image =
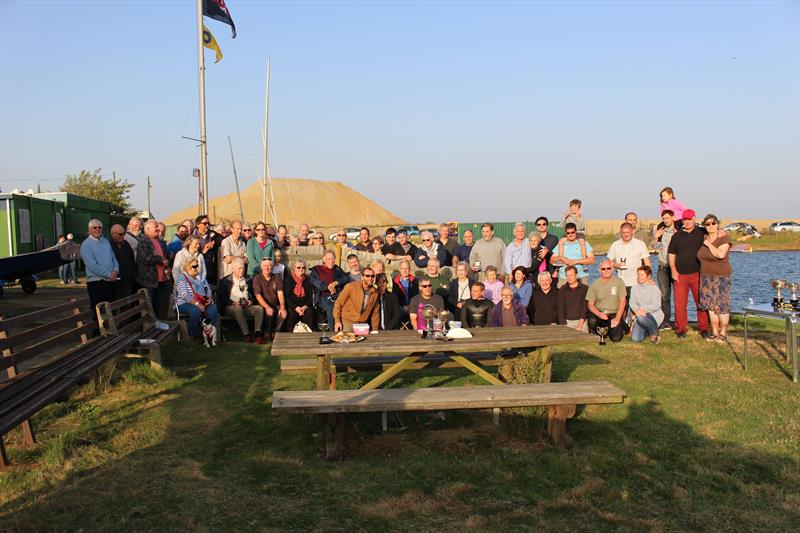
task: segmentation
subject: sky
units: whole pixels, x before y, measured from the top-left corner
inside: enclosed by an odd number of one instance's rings
[[[274,2],[227,0],[238,34],[233,40],[228,25],[205,19],[225,57],[215,65],[213,51],[205,51],[210,196],[234,191],[228,135],[233,145],[241,189],[253,183],[261,166],[266,59],[271,56],[270,165],[272,176],[341,181],[409,221],[531,220],[542,214],[554,217],[564,213],[571,198],[581,198],[588,218],[620,218],[631,209],[645,218],[658,216],[658,191],[670,185],[680,200],[700,213],[713,212],[725,219],[800,217],[800,1],[781,2]],[[132,203],[146,208],[146,177],[153,179],[152,210],[158,218],[196,203],[196,182],[191,169],[200,166],[198,144],[180,137],[199,137],[196,3],[192,1],[0,1],[0,189],[58,189],[66,174],[97,168],[133,183]]]

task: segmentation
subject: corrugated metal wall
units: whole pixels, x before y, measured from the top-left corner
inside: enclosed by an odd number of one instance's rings
[[[513,232],[516,222],[496,222],[488,221],[494,225],[494,232],[495,236],[501,238],[504,242],[508,243],[513,240]],[[467,229],[472,230],[478,240],[481,236],[481,227],[485,221],[480,222],[460,222],[458,225],[458,238],[460,243],[462,240],[463,232]],[[561,236],[565,233],[559,222],[549,222],[548,231],[557,237]],[[535,221],[523,221],[526,228],[526,236],[536,230]]]

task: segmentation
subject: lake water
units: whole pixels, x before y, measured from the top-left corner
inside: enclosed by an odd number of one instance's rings
[[[733,278],[731,300],[731,308],[733,312],[741,312],[751,299],[756,303],[771,303],[776,291],[769,285],[769,280],[778,278],[800,283],[800,251],[779,251],[774,252],[730,253],[730,260],[733,272]],[[590,281],[595,279],[600,275],[597,267],[605,256],[599,256],[596,264],[589,272]],[[689,303],[689,318],[694,321],[696,317],[693,303]],[[655,255],[651,255],[651,264],[657,268],[659,258]],[[781,292],[788,299],[789,293],[786,289]]]

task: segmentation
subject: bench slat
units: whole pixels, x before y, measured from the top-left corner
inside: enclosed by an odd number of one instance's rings
[[[8,331],[35,323],[52,320],[53,316],[75,308],[80,308],[84,309],[88,308],[89,302],[88,298],[83,298],[36,311],[13,317],[0,320],[0,330]]]
[[[120,308],[127,305],[136,304],[140,303],[140,296],[138,292],[126,297],[121,299],[116,300],[112,302],[108,302],[108,306],[112,311]]]
[[[76,322],[93,322],[95,314],[91,311],[85,310],[76,315],[71,315],[64,318],[22,331],[12,336],[5,338],[0,338],[0,351],[8,348],[12,348],[36,338],[43,337],[66,326],[78,327]]]
[[[9,356],[0,357],[0,369],[5,369],[38,355],[52,348],[63,345],[66,342],[75,340],[90,332],[97,327],[93,321],[83,326],[71,329],[58,335],[52,337]]]
[[[114,315],[114,319],[117,324],[132,317],[141,315],[143,313],[147,314],[147,309],[146,305],[142,304]]]
[[[273,393],[273,408],[282,412],[295,413],[328,413],[437,410],[517,407],[555,405],[576,405],[622,403],[626,393],[607,381],[579,382],[463,387],[406,388],[367,390],[277,391]]]

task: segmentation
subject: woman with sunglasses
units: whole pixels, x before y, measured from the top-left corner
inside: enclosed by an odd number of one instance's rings
[[[267,225],[263,222],[259,221],[255,226],[255,237],[251,238],[247,241],[247,256],[248,260],[247,265],[249,276],[253,277],[261,272],[261,262],[264,256],[274,260],[274,244],[271,239],[267,238]]]
[[[178,280],[181,276],[184,270],[183,266],[187,259],[195,259],[198,265],[198,270],[197,274],[203,279],[207,279],[207,274],[205,260],[201,248],[201,239],[196,235],[190,235],[185,239],[183,248],[176,255],[173,262],[172,274],[173,280]]]
[[[732,271],[729,259],[729,253],[731,245],[730,237],[720,229],[719,220],[714,214],[708,214],[702,221],[707,233],[704,238],[703,244],[697,253],[697,257],[700,263],[699,298],[699,309],[708,311],[712,333],[706,341],[727,342],[727,332],[730,316],[730,298]]]
[[[175,298],[180,314],[188,317],[189,334],[194,337],[199,337],[201,332],[201,321],[205,316],[212,324],[217,325],[217,309],[212,299],[212,292],[204,274],[200,274],[200,264],[203,256],[199,253],[197,257],[187,256],[180,265],[181,273],[175,277],[176,283],[176,291]],[[199,240],[195,239],[198,244]]]
[[[308,275],[306,262],[303,260],[294,260],[291,269],[285,278],[285,282],[284,293],[288,315],[286,322],[287,331],[292,331],[295,325],[299,322],[303,322],[313,330],[316,328],[316,320],[313,303],[313,287],[310,282]]]

